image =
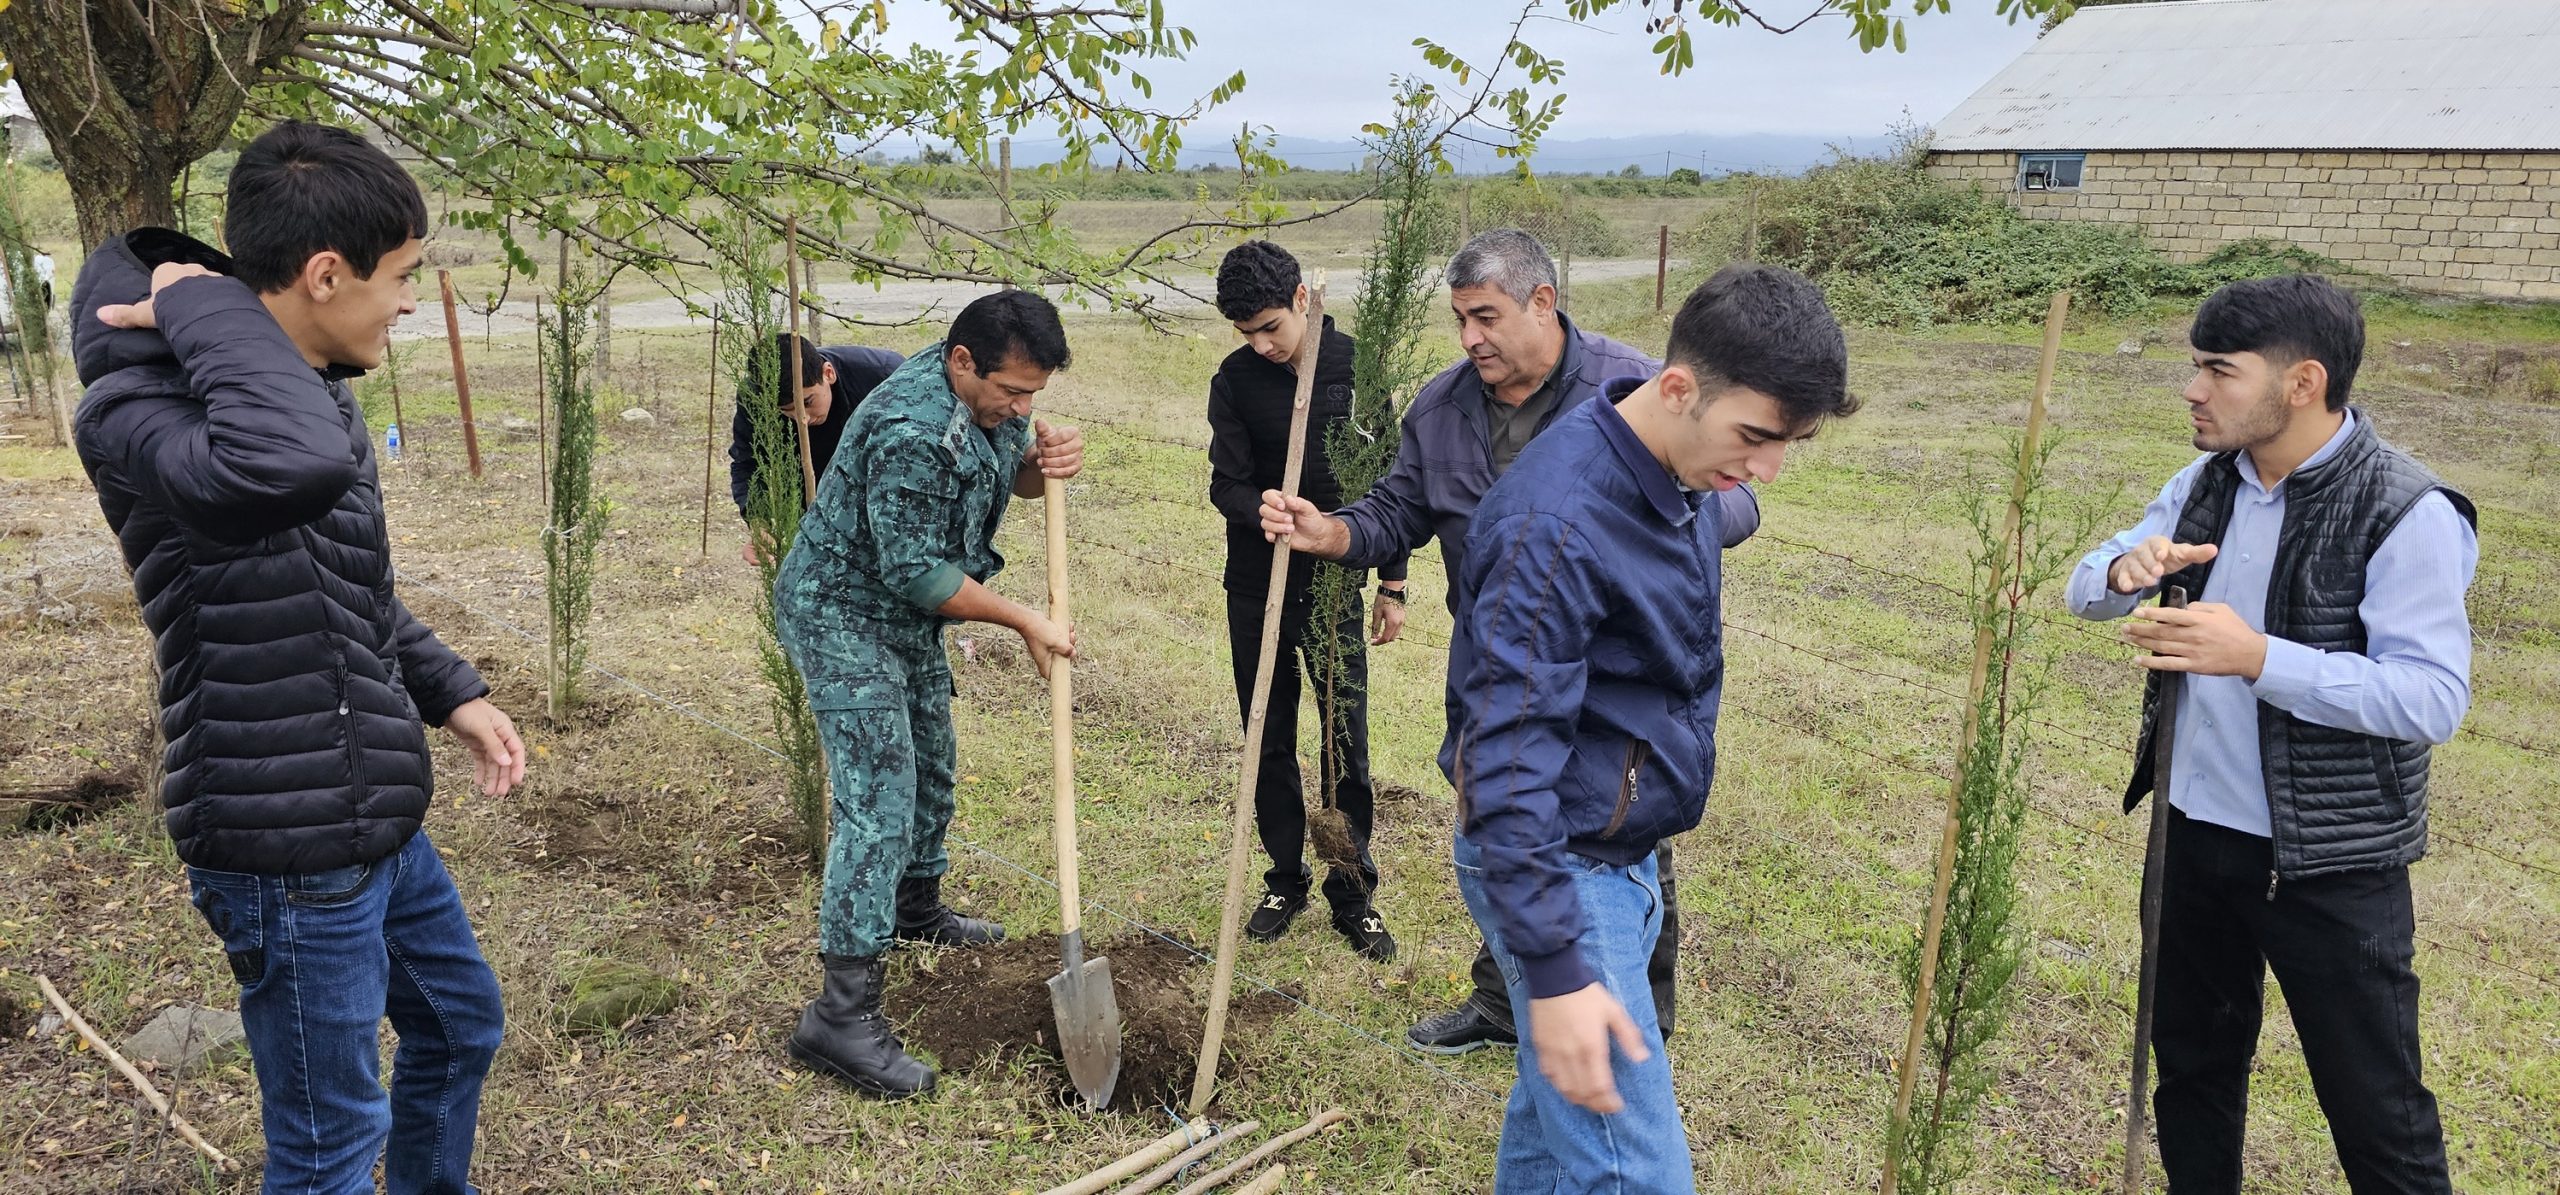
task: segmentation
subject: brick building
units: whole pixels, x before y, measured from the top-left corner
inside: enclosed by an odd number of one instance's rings
[[[2260,236],[2294,243],[2420,291],[2503,298],[2560,299],[2560,0],[2181,0],[2083,9],[2064,21],[1937,125],[1927,166],[1932,174],[1999,192],[2029,217],[2130,222],[2177,260],[2201,257],[2230,242]]]

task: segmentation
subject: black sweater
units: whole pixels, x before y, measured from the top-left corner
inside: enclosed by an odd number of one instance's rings
[[[836,376],[828,418],[809,427],[813,473],[823,479],[851,416],[867,395],[905,360],[889,350],[857,346],[826,346],[817,350],[825,363],[835,366]],[[743,393],[733,415],[733,433],[730,454],[732,499],[744,518],[756,470],[753,416],[746,406],[747,397]]]
[[[1295,373],[1242,345],[1224,360],[1211,382],[1208,409],[1211,502],[1226,519],[1228,548],[1223,580],[1227,592],[1256,599],[1267,596],[1272,551],[1260,528],[1261,493],[1281,487],[1297,380]],[[1321,510],[1332,511],[1342,505],[1342,495],[1325,450],[1329,430],[1350,418],[1355,343],[1327,317],[1323,322],[1300,493]],[[1297,553],[1289,566],[1288,601],[1304,601],[1316,559]],[[1406,576],[1406,559],[1400,555],[1378,569],[1381,580],[1402,581]],[[1392,426],[1380,434],[1396,434]]]

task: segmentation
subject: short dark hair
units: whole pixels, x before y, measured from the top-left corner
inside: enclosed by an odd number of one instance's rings
[[[369,278],[382,259],[412,237],[424,238],[429,230],[429,212],[415,180],[383,151],[347,129],[288,119],[253,140],[239,157],[229,179],[224,234],[237,277],[262,295],[286,288],[315,254],[332,250],[343,256],[360,278]]]
[[[1795,271],[1764,265],[1729,265],[1692,291],[1673,320],[1665,362],[1693,369],[1710,392],[1722,386],[1747,388],[1773,397],[1791,429],[1806,428],[1826,419],[1854,414],[1861,403],[1847,391],[1847,354],[1844,335],[1816,285]]]
[[[773,334],[775,370],[773,397],[777,406],[790,406],[797,400],[791,389],[789,357],[796,342],[801,362],[801,384],[803,388],[821,381],[825,363],[813,341],[785,331]]]
[[[2200,306],[2189,334],[2192,347],[2207,353],[2255,352],[2282,368],[2307,360],[2319,361],[2327,371],[2326,407],[2333,412],[2346,407],[2363,356],[2365,329],[2359,302],[2351,293],[2318,275],[2298,274],[2232,282],[2214,293]]]
[[[1030,290],[1005,290],[983,296],[965,306],[951,325],[945,344],[946,354],[951,345],[968,348],[976,375],[984,377],[1021,356],[1039,369],[1055,371],[1067,367],[1071,357],[1059,312],[1048,299]]]
[[[1291,307],[1302,280],[1301,267],[1293,255],[1269,240],[1249,240],[1225,253],[1216,275],[1216,307],[1228,321],[1242,321],[1269,309]]]

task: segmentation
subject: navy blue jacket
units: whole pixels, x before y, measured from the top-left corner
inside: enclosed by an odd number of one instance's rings
[[[1447,580],[1447,600],[1453,615],[1452,658],[1444,700],[1447,727],[1437,760],[1445,776],[1455,783],[1456,731],[1462,720],[1457,661],[1466,653],[1476,587],[1467,565],[1469,528],[1479,502],[1495,482],[1489,424],[1482,384],[1473,363],[1463,359],[1428,382],[1409,405],[1403,419],[1399,451],[1391,471],[1361,499],[1332,512],[1349,526],[1351,544],[1341,563],[1353,567],[1380,567],[1439,538]],[[1600,392],[1605,381],[1630,376],[1648,379],[1660,371],[1660,362],[1631,347],[1599,334],[1581,331],[1559,312],[1567,344],[1559,365],[1559,394],[1538,435]],[[1727,548],[1755,533],[1760,519],[1756,499],[1747,486],[1720,495]]]
[[[836,372],[828,418],[809,427],[813,473],[823,479],[852,415],[868,394],[906,359],[890,350],[858,346],[824,346],[817,350],[824,363],[834,365]],[[750,397],[742,392],[733,415],[732,444],[730,450],[732,500],[744,519],[756,470],[753,415],[747,405]]]
[[[1451,661],[1465,705],[1458,783],[1461,832],[1482,851],[1487,889],[1505,945],[1520,958],[1532,998],[1569,994],[1595,980],[1577,945],[1586,925],[1570,876],[1568,853],[1624,866],[1651,854],[1659,840],[1695,826],[1703,812],[1714,769],[1714,739],[1723,675],[1720,605],[1725,505],[1710,492],[1683,492],[1610,403],[1640,383],[1621,378],[1600,401],[1584,403],[1533,440],[1480,504],[1470,534],[1469,573],[1476,593],[1469,650]]]
[[[145,228],[104,244],[85,262],[71,303],[74,352],[85,391],[76,416],[75,444],[131,571],[144,621],[155,637],[166,773],[160,797],[179,858],[198,868],[268,874],[304,874],[371,862],[393,854],[419,829],[434,776],[424,729],[489,690],[478,674],[411,615],[394,591],[390,549],[367,427],[339,372],[314,371],[250,288],[229,276],[179,280],[154,300],[159,330],[107,328],[97,308],[146,298],[155,265],[182,260],[227,273],[228,258],[173,231]]]

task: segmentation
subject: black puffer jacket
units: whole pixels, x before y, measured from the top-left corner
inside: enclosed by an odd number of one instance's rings
[[[166,773],[161,796],[179,857],[200,868],[269,874],[311,873],[376,860],[397,851],[418,828],[431,796],[432,765],[421,721],[438,725],[458,706],[488,693],[483,679],[412,616],[394,594],[387,536],[367,428],[342,379],[312,370],[251,289],[227,276],[176,282],[154,302],[161,330],[117,330],[98,322],[98,307],[146,298],[154,266],[188,260],[228,273],[223,255],[175,232],[146,228],[104,245],[85,263],[72,299],[73,344],[85,393],[77,412],[76,446],[132,572],[145,620],[156,638]]]

